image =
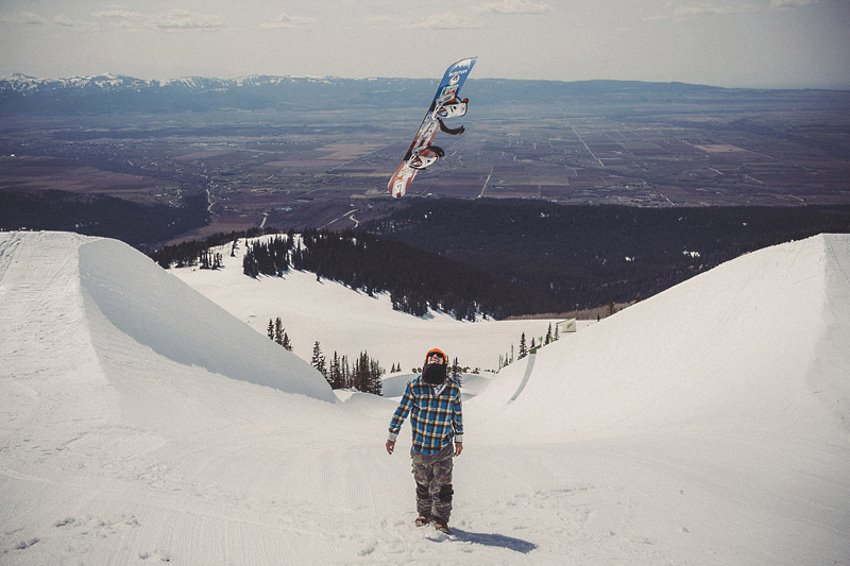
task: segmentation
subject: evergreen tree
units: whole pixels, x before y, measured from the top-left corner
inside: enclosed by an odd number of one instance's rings
[[[355,362],[352,375],[353,385],[355,389],[364,392],[368,392],[369,386],[369,361],[366,353],[362,352]]]
[[[316,341],[313,348],[313,353],[311,361],[311,365],[316,369],[327,379],[328,375],[325,358],[321,350],[320,343]]]
[[[528,355],[528,349],[527,349],[525,333],[523,332],[520,339],[519,348],[519,353],[517,359],[522,359]]]
[[[361,352],[355,362],[351,371],[351,386],[357,390],[378,395],[382,395],[382,377],[385,371],[380,365],[378,361],[369,357],[367,352]]]
[[[555,341],[559,340],[559,326],[556,322],[553,339]]]
[[[347,355],[343,355],[341,359],[341,369],[343,376],[344,389],[351,389],[353,385],[351,375],[351,370],[348,359]]]
[[[383,368],[381,368],[377,360],[369,359],[369,369],[368,392],[377,395],[382,395],[382,380],[381,378],[384,372]]]
[[[289,351],[292,351],[292,347],[288,336],[282,324],[282,319],[278,316],[274,321],[270,318],[267,330],[267,334],[269,339],[282,346]]]
[[[544,341],[544,345],[547,345],[551,343],[553,339],[552,334],[552,325],[553,324],[549,323],[546,336],[545,337]]]
[[[451,377],[457,381],[458,383],[462,383],[462,379],[460,366],[459,366],[457,357],[455,357],[451,369]]]
[[[282,320],[279,316],[275,319],[274,334],[274,340],[278,345],[283,345],[283,336],[285,331],[282,325]]]
[[[256,242],[247,247],[243,260],[243,273],[255,278],[261,274],[275,276],[281,276],[289,267],[290,261],[289,256],[291,248],[290,241],[280,236],[276,236],[265,242]]]
[[[341,361],[336,351],[334,351],[331,363],[330,370],[329,380],[333,389],[342,389],[345,385],[344,378],[341,365]]]

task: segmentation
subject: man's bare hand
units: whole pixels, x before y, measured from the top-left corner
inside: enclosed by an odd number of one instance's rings
[[[385,446],[388,453],[388,454],[392,455],[394,450],[395,442],[396,441],[388,440],[387,441]]]
[[[458,456],[462,453],[463,449],[463,444],[459,442],[455,442],[455,451],[454,456]]]

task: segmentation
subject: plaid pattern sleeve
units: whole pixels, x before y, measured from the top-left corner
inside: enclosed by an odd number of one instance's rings
[[[413,398],[411,388],[411,383],[408,383],[403,396],[399,404],[394,413],[389,429],[390,434],[388,439],[395,441],[398,434],[411,409]]]
[[[394,414],[389,428],[390,440],[395,440],[406,418],[410,415],[413,438],[413,451],[425,455],[435,455],[454,440],[461,443],[463,432],[461,396],[459,385],[451,379],[442,387],[435,390],[433,386],[423,383],[420,377],[408,383],[404,394]]]

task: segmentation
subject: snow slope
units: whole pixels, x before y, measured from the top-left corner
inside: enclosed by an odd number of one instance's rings
[[[616,476],[643,500],[663,503],[669,533],[679,520],[682,529],[701,540],[709,550],[728,544],[732,530],[742,547],[764,544],[764,563],[827,564],[826,555],[850,560],[850,296],[850,237],[822,236],[765,250],[727,263],[545,349],[466,405],[474,418],[469,426],[499,433],[487,435],[486,443],[568,444],[616,456],[630,465],[604,471],[607,476]],[[660,520],[643,505],[634,509],[644,522]],[[769,549],[782,550],[782,555],[767,559]],[[825,553],[816,560],[811,553],[814,546]]]
[[[212,372],[330,401],[334,398],[323,378],[305,362],[271,343],[260,341],[242,324],[198,294],[158,269],[151,269],[150,260],[140,254],[131,253],[127,246],[113,240],[98,240],[79,247],[79,264],[83,294],[88,301],[85,306],[96,308],[119,331],[154,350],[157,354],[183,365],[200,366]]]
[[[465,404],[467,447],[455,466],[455,540],[435,542],[413,524],[413,486],[403,433],[394,457],[382,450],[393,401],[358,393],[337,403],[318,374],[121,243],[60,233],[0,233],[0,564],[142,564],[166,561],[177,564],[618,564],[751,565],[850,564],[850,237],[822,236],[774,247],[737,259],[547,347],[503,371]],[[429,324],[440,325],[437,318],[406,330],[399,342],[415,341],[411,356],[433,341]],[[485,336],[496,324],[470,325]],[[339,347],[359,347],[353,337]]]

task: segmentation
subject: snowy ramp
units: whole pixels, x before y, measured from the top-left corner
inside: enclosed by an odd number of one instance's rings
[[[510,401],[528,366],[503,369],[490,388],[467,404],[466,443],[491,446],[505,455],[507,445],[523,454],[536,450],[561,455],[561,464],[548,463],[564,478],[585,477],[589,482],[621,487],[638,512],[636,524],[682,535],[676,544],[682,563],[696,563],[700,551],[719,552],[713,564],[799,564],[842,563],[850,553],[850,390],[850,236],[824,235],[767,248],[735,259],[540,350],[520,395]],[[746,556],[727,549],[746,548]],[[698,537],[692,525],[701,525]],[[656,513],[646,511],[657,504]]]
[[[611,318],[541,349],[525,386],[499,418],[511,422],[511,430],[522,430],[521,423],[545,421],[558,424],[534,436],[549,440],[601,435],[649,428],[723,426],[743,419],[759,426],[770,425],[804,433],[795,423],[802,421],[840,435],[848,432],[846,423],[850,421],[850,397],[846,376],[850,374],[850,243],[847,236],[822,236],[772,247],[733,260],[624,311]],[[498,386],[484,393],[473,402],[502,404],[519,376],[508,375],[510,384],[500,396]]]
[[[305,362],[267,339],[159,267],[147,257],[123,243],[114,240],[96,239],[81,245],[79,252],[80,279],[87,306],[102,313],[115,328],[158,354],[183,365],[196,366],[227,377],[267,386],[283,391],[335,402],[336,398],[322,376]]]

